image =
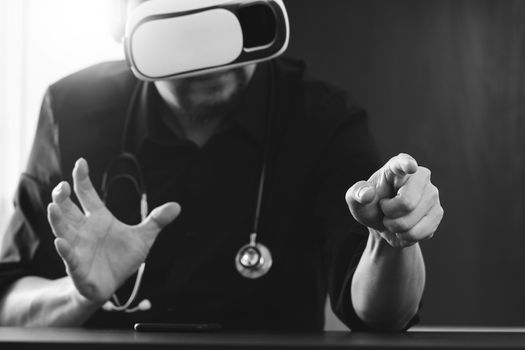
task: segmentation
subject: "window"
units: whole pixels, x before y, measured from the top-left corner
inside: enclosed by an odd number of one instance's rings
[[[111,34],[112,24],[116,20],[115,11],[119,0],[0,0],[0,171],[0,233],[4,230],[12,210],[12,200],[20,174],[24,169],[31,146],[42,98],[47,86],[62,77],[82,68],[98,62],[123,58],[123,50],[120,44],[116,42]]]

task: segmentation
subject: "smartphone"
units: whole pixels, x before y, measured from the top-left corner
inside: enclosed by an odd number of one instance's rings
[[[138,332],[207,332],[220,330],[223,327],[219,324],[213,323],[200,324],[182,323],[136,323],[134,326],[134,330]]]

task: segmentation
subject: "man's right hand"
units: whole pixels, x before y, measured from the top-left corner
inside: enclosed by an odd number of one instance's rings
[[[53,201],[48,207],[48,220],[56,237],[55,246],[65,265],[67,271],[79,293],[90,301],[100,303],[105,302],[129,276],[136,272],[142,262],[144,262],[159,232],[179,215],[181,209],[179,205],[173,202],[167,203],[153,210],[143,222],[134,226],[127,225],[116,219],[106,207],[94,189],[89,176],[87,161],[80,159],[76,163],[73,172],[74,190],[82,207],[82,212],[70,199],[71,190],[68,182],[61,182],[54,190],[52,195]]]

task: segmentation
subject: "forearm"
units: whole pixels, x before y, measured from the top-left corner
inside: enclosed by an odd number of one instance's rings
[[[30,276],[22,278],[11,285],[0,301],[0,326],[31,326],[35,327],[66,326],[81,326],[101,305],[94,303],[87,300],[79,294],[69,277],[53,280]]]
[[[370,327],[383,330],[400,330],[404,328],[417,311],[422,295],[425,283],[425,267],[419,243],[405,248],[394,248],[372,231],[369,235],[368,241],[354,275],[351,286],[352,304],[358,316]]]

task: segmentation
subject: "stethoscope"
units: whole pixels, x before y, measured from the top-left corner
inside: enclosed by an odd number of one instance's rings
[[[264,187],[270,148],[269,143],[269,137],[273,116],[273,108],[275,89],[273,85],[273,72],[270,72],[270,78],[268,82],[270,90],[267,118],[267,122],[263,160],[258,186],[257,199],[252,231],[249,237],[249,242],[240,248],[235,257],[235,267],[242,276],[249,279],[256,279],[265,275],[271,268],[273,260],[269,249],[257,240]],[[126,180],[130,182],[140,196],[140,217],[141,221],[145,220],[149,212],[146,187],[139,160],[131,153],[126,151],[126,141],[131,122],[143,83],[137,82],[133,90],[127,110],[121,140],[121,153],[109,165],[103,174],[101,190],[103,202],[106,202],[110,187],[118,180]],[[106,311],[119,311],[129,313],[151,310],[151,302],[147,299],[142,300],[135,307],[131,307],[139,292],[145,270],[146,263],[142,261],[137,273],[132,291],[126,302],[122,303],[116,293],[101,307]],[[129,170],[119,173],[118,168],[125,168]],[[270,69],[273,70],[273,63],[269,63]],[[118,173],[112,175],[112,171]]]

